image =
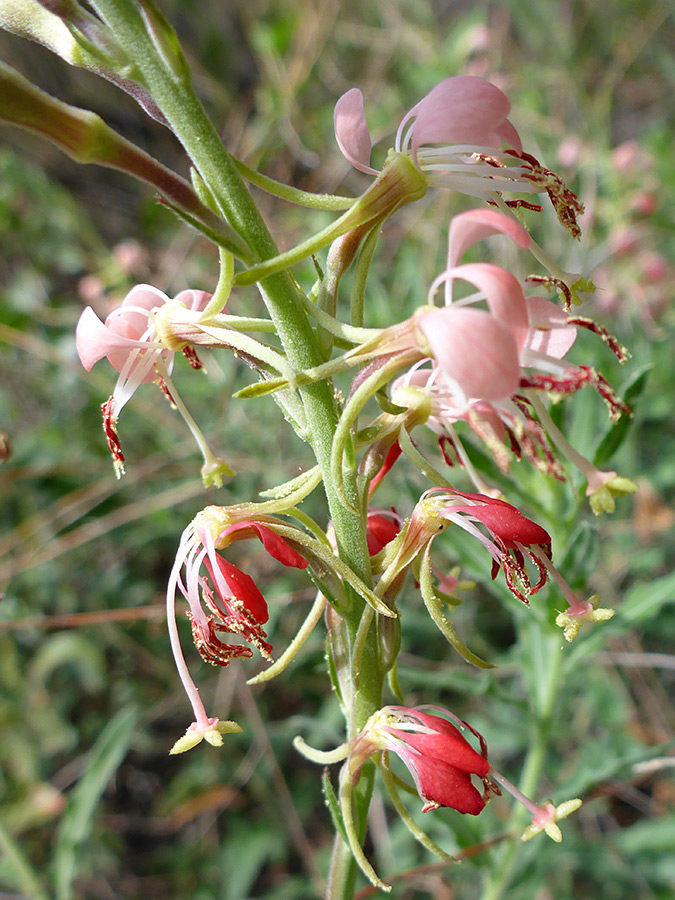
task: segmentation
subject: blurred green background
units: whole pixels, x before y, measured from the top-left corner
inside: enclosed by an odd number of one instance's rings
[[[382,798],[374,801],[368,852],[399,898],[546,900],[670,900],[675,892],[675,828],[673,762],[675,653],[673,351],[673,106],[675,29],[669,3],[620,0],[565,2],[301,2],[161,0],[194,66],[196,86],[230,150],[270,175],[309,190],[357,194],[369,183],[340,157],[332,132],[332,104],[350,86],[362,87],[372,133],[384,149],[402,114],[438,81],[455,73],[488,77],[507,91],[524,146],[565,177],[587,205],[583,241],[573,245],[549,214],[529,218],[536,236],[567,270],[591,275],[599,290],[585,311],[616,333],[634,355],[623,370],[597,338],[581,335],[573,359],[600,367],[616,388],[637,398],[634,418],[611,432],[598,396],[582,393],[556,410],[579,449],[591,455],[618,449],[610,467],[638,480],[640,491],[608,518],[592,519],[574,475],[569,486],[551,485],[522,462],[504,490],[553,532],[559,565],[576,587],[589,584],[618,615],[558,654],[559,635],[550,629],[556,595],[537,596],[530,611],[519,607],[499,581],[491,584],[486,553],[459,537],[434,547],[440,567],[462,562],[464,574],[479,581],[453,619],[470,647],[500,665],[496,672],[476,672],[450,652],[408,584],[400,678],[408,703],[442,702],[486,734],[494,763],[516,781],[533,738],[545,732],[546,759],[537,797],[585,797],[581,812],[565,823],[561,848],[540,837],[514,855],[505,833],[509,803],[497,800],[476,820],[445,810],[417,818],[445,848],[471,856],[460,866],[439,865],[415,844]],[[220,491],[201,489],[198,455],[182,423],[149,385],[138,392],[120,418],[128,475],[116,482],[100,426],[99,407],[113,389],[114,375],[104,363],[86,374],[75,355],[74,327],[85,304],[104,316],[137,281],[151,283],[173,295],[185,287],[214,289],[217,253],[128,178],[105,170],[79,166],[30,135],[4,128],[0,133],[0,429],[2,436],[0,582],[0,897],[302,900],[317,894],[328,863],[332,828],[319,791],[319,770],[292,750],[294,734],[324,748],[342,741],[339,711],[325,674],[321,628],[286,675],[260,689],[244,682],[262,666],[258,659],[218,671],[190,658],[209,708],[245,728],[219,751],[203,745],[180,759],[166,755],[190,719],[169,651],[162,607],[165,584],[182,528],[206,503],[234,503],[292,476],[311,460],[269,401],[231,401],[231,392],[252,378],[230,355],[205,354],[206,377],[177,358],[175,377],[185,401],[238,475]],[[383,325],[411,313],[442,264],[448,216],[471,205],[467,198],[432,192],[388,222],[370,279],[366,324]],[[186,161],[174,138],[111,85],[66,65],[36,45],[0,33],[0,56],[60,99],[95,110],[117,130],[186,176]],[[269,600],[273,643],[280,652],[294,635],[314,595],[307,585],[249,546],[238,544],[230,557],[253,574]],[[308,213],[259,194],[269,224],[285,249],[328,221],[327,214]],[[401,469],[377,501],[406,515],[426,483]],[[255,290],[233,296],[231,312],[261,314]],[[556,687],[552,715],[541,718],[544,679]],[[420,434],[421,448],[434,457],[433,440]],[[510,260],[498,243],[494,260]]]

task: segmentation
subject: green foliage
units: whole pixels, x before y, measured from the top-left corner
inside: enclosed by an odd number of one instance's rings
[[[538,798],[586,795],[580,814],[565,823],[562,849],[540,837],[522,848],[507,839],[458,866],[415,872],[430,859],[382,806],[373,831],[377,866],[398,877],[392,897],[497,897],[489,893],[509,864],[504,897],[668,900],[675,890],[672,743],[675,722],[671,702],[675,622],[672,529],[675,468],[672,398],[673,273],[656,283],[645,274],[646,249],[673,258],[672,80],[671,25],[659,3],[571,4],[452,4],[417,2],[324,4],[310,16],[302,3],[204,2],[160,2],[194,59],[197,85],[230,146],[269,175],[313,191],[361,192],[366,180],[340,163],[332,134],[332,103],[343,90],[360,83],[375,137],[391,132],[401,113],[440,79],[462,71],[506,81],[516,123],[552,167],[562,140],[577,137],[576,160],[562,168],[590,207],[583,244],[553,243],[568,269],[591,274],[600,286],[592,310],[634,353],[625,373],[616,366],[607,377],[636,409],[610,428],[597,395],[580,395],[556,409],[556,422],[600,463],[641,481],[637,498],[620,500],[616,517],[591,519],[580,480],[554,485],[520,461],[516,477],[500,474],[481,448],[467,443],[470,459],[551,530],[557,560],[575,587],[590,583],[617,616],[564,649],[552,624],[559,601],[553,591],[535,595],[528,610],[508,593],[501,574],[491,583],[488,553],[467,535],[443,535],[433,546],[433,563],[446,572],[458,561],[478,584],[451,613],[453,625],[476,653],[500,666],[495,675],[473,670],[446,644],[412,589],[400,605],[406,628],[398,678],[410,702],[444,702],[486,734],[492,757],[517,782],[534,736],[544,734],[545,778],[533,786]],[[115,482],[97,417],[114,381],[109,369],[84,373],[76,359],[72,333],[84,303],[102,313],[134,283],[146,281],[171,290],[215,285],[218,260],[209,245],[159,207],[140,187],[65,163],[6,131],[0,155],[0,431],[9,435],[14,455],[0,467],[3,504],[0,550],[0,887],[32,898],[190,897],[196,900],[297,899],[318,895],[313,871],[327,869],[331,823],[318,789],[318,769],[296,755],[289,742],[299,732],[327,748],[343,739],[324,667],[322,634],[314,633],[286,678],[252,691],[243,684],[258,664],[198,672],[201,692],[218,700],[219,712],[252,722],[220,752],[204,745],[184,757],[168,758],[168,749],[185,728],[185,712],[159,607],[180,532],[196,510],[209,503],[231,503],[293,478],[313,463],[271,403],[230,399],[253,378],[237,359],[204,352],[207,374],[195,373],[178,357],[175,377],[205,431],[238,473],[231,487],[203,492],[195,453],[180,422],[151,385],[143,386],[120,420],[129,474]],[[365,325],[379,326],[406,315],[422,302],[444,256],[443,223],[470,200],[429,196],[390,220],[371,271]],[[254,573],[272,608],[270,633],[277,653],[290,642],[314,596],[304,583],[237,544],[231,558]],[[417,798],[407,806],[436,842],[453,853],[505,833],[505,805],[496,801],[476,820],[448,811],[420,816]],[[99,98],[107,120],[169,162],[182,159],[162,128],[106,89]],[[407,516],[423,485],[398,464],[377,500]],[[307,236],[306,212],[262,198],[268,222],[290,242]],[[632,138],[650,161],[630,172],[617,172],[611,150]],[[582,362],[607,369],[607,348],[589,334],[579,343]],[[258,315],[256,293],[248,287],[232,298],[232,313]],[[59,69],[59,86],[70,103],[82,102],[76,73]],[[612,250],[620,224],[632,226],[639,242],[628,254]],[[35,49],[3,35],[0,41],[10,60]],[[656,209],[646,216],[633,205],[639,192],[654,194]],[[419,435],[419,448],[440,465],[432,437]],[[54,61],[36,53],[43,81],[53,78]],[[493,240],[495,261],[508,261],[510,249]],[[312,849],[308,852],[290,821],[296,815]],[[128,238],[136,242],[132,262],[119,249]],[[531,218],[535,237],[552,223]],[[324,514],[313,494],[306,512]],[[310,221],[318,228],[329,219],[319,212]]]

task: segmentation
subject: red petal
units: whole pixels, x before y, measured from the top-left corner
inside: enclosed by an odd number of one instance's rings
[[[301,569],[307,568],[308,564],[306,559],[279,535],[272,529],[264,525],[250,520],[246,524],[253,528],[269,554],[284,565],[288,567],[295,567]]]
[[[467,493],[453,490],[452,493],[468,499],[480,501],[481,505],[451,508],[470,514],[485,524],[494,535],[500,538],[507,548],[513,548],[518,543],[528,546],[542,545],[546,546],[551,543],[551,537],[545,529],[526,517],[516,508],[507,502],[476,493]]]
[[[440,806],[448,807],[465,814],[478,815],[485,806],[485,800],[472,782],[469,774],[449,764],[414,753],[399,754],[415,779],[419,793],[422,798]]]
[[[306,569],[308,564],[304,557],[272,529],[258,522],[250,520],[242,520],[242,521],[229,526],[218,536],[220,541],[232,535],[231,541],[243,540],[253,536],[250,532],[254,532],[263,544],[268,553],[285,566]]]
[[[380,482],[393,466],[396,461],[402,452],[397,440],[388,450],[381,468],[371,480],[369,487],[369,497],[373,494]]]
[[[412,733],[398,733],[400,738],[427,758],[443,762],[467,773],[474,773],[481,776],[486,775],[490,767],[488,760],[471,747],[458,730],[454,728],[455,734],[445,733],[430,734]]]
[[[378,553],[392,540],[396,537],[400,530],[400,523],[389,516],[379,513],[373,513],[368,515],[367,522],[367,543],[369,555],[372,556]]]
[[[481,521],[495,536],[499,537],[507,548],[515,548],[517,542],[526,546],[547,545],[551,543],[551,538],[547,531],[521,514],[514,506],[509,509],[502,507],[471,506],[462,509]]]
[[[216,557],[220,571],[225,579],[229,588],[236,599],[241,601],[258,623],[262,624],[268,621],[269,616],[267,604],[263,596],[251,577],[217,554]],[[204,563],[214,584],[217,588],[212,567],[210,560],[206,556]]]

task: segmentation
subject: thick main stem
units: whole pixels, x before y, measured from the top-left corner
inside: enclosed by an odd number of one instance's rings
[[[250,194],[190,84],[185,78],[179,79],[167,69],[146,31],[137,9],[129,0],[95,0],[93,5],[111,27],[141,71],[151,94],[214,196],[223,213],[261,261],[278,255],[278,250]],[[330,384],[322,382],[301,388],[314,451],[324,475],[328,503],[342,557],[366,583],[370,577],[366,546],[364,517],[353,513],[339,502],[329,478],[330,451],[337,422],[337,414]],[[288,273],[283,271],[260,282],[260,289],[291,366],[298,371],[318,365],[321,361],[314,331],[305,312],[301,299]],[[352,488],[355,502],[357,492]]]
[[[136,6],[129,0],[92,0],[92,5],[110,26],[142,73],[150,93],[214,196],[221,211],[260,261],[277,256],[278,250],[248,190],[186,77],[176,75],[163,60],[148,33]],[[366,584],[371,584],[371,577],[365,527],[365,511],[355,512],[340,502],[331,478],[330,458],[338,417],[330,382],[323,381],[300,388],[313,450],[323,473],[325,490],[340,556]],[[262,280],[260,289],[290,364],[297,372],[322,363],[315,332],[306,314],[300,296],[287,272],[283,271]],[[381,706],[383,675],[378,660],[376,635],[373,627],[362,650],[358,685],[354,685],[348,719],[349,738],[361,728],[371,713]],[[356,870],[353,859],[345,854],[344,847],[336,852],[338,876],[331,878],[330,897],[345,900],[352,896]],[[352,592],[350,607],[344,617],[351,645],[354,640],[365,602]],[[357,790],[356,813],[363,830],[372,790],[371,777],[363,779]],[[355,509],[359,507],[354,471],[345,483],[345,494]]]

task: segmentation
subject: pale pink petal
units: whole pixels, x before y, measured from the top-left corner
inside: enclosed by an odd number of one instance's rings
[[[511,122],[507,118],[500,126],[495,129],[495,134],[501,138],[515,150],[517,154],[522,154],[522,144],[518,132]]]
[[[450,223],[448,247],[448,268],[455,267],[463,255],[472,245],[485,238],[497,234],[505,234],[519,246],[524,249],[528,248],[531,243],[531,237],[524,227],[514,219],[494,209],[472,209],[454,216]]]
[[[467,144],[491,147],[498,147],[500,142],[497,131],[507,118],[510,108],[508,98],[500,89],[486,80],[472,76],[455,76],[440,82],[417,104],[408,112],[401,123],[397,136],[397,146],[406,125],[413,117],[417,117],[413,127],[411,150],[416,160],[419,147],[424,144]]]
[[[555,359],[563,359],[576,340],[577,328],[572,325],[567,325],[568,315],[554,303],[542,297],[527,297],[526,300],[530,325],[530,332],[527,342],[527,348]]]
[[[133,287],[125,297],[122,303],[122,307],[129,306],[141,307],[149,311],[156,307],[161,306],[169,300],[168,296],[163,292],[154,286],[146,284],[140,284]]]
[[[76,330],[76,346],[79,357],[85,369],[89,371],[98,360],[121,352],[124,359],[128,356],[129,351],[137,347],[144,347],[143,342],[135,341],[117,333],[104,325],[91,307],[86,307],[79,319]]]
[[[456,383],[468,398],[483,399],[489,401],[505,400],[516,391],[520,380],[520,368],[517,348],[509,328],[487,312],[478,309],[446,307],[419,316],[418,324],[426,337],[434,358],[447,378]]]
[[[470,281],[484,293],[492,314],[509,328],[516,343],[519,353],[523,348],[527,340],[530,328],[526,302],[520,283],[512,274],[502,267],[489,263],[474,263],[457,266],[444,273],[449,278],[457,278]]]
[[[352,88],[340,97],[336,104],[334,111],[334,126],[337,142],[342,153],[353,166],[361,171],[371,174],[377,174],[376,170],[369,166],[372,143],[365,115],[362,91],[357,88]]]
[[[106,319],[106,326],[119,334],[132,339],[140,340],[147,331],[151,320],[150,313],[153,308],[160,307],[169,300],[167,295],[151,285],[142,284],[134,287],[125,297],[120,307],[112,311]],[[147,314],[141,311],[146,310]]]
[[[206,306],[213,295],[204,291],[192,289],[187,289],[178,294],[175,299],[183,304],[193,311],[198,312],[202,311]]]

